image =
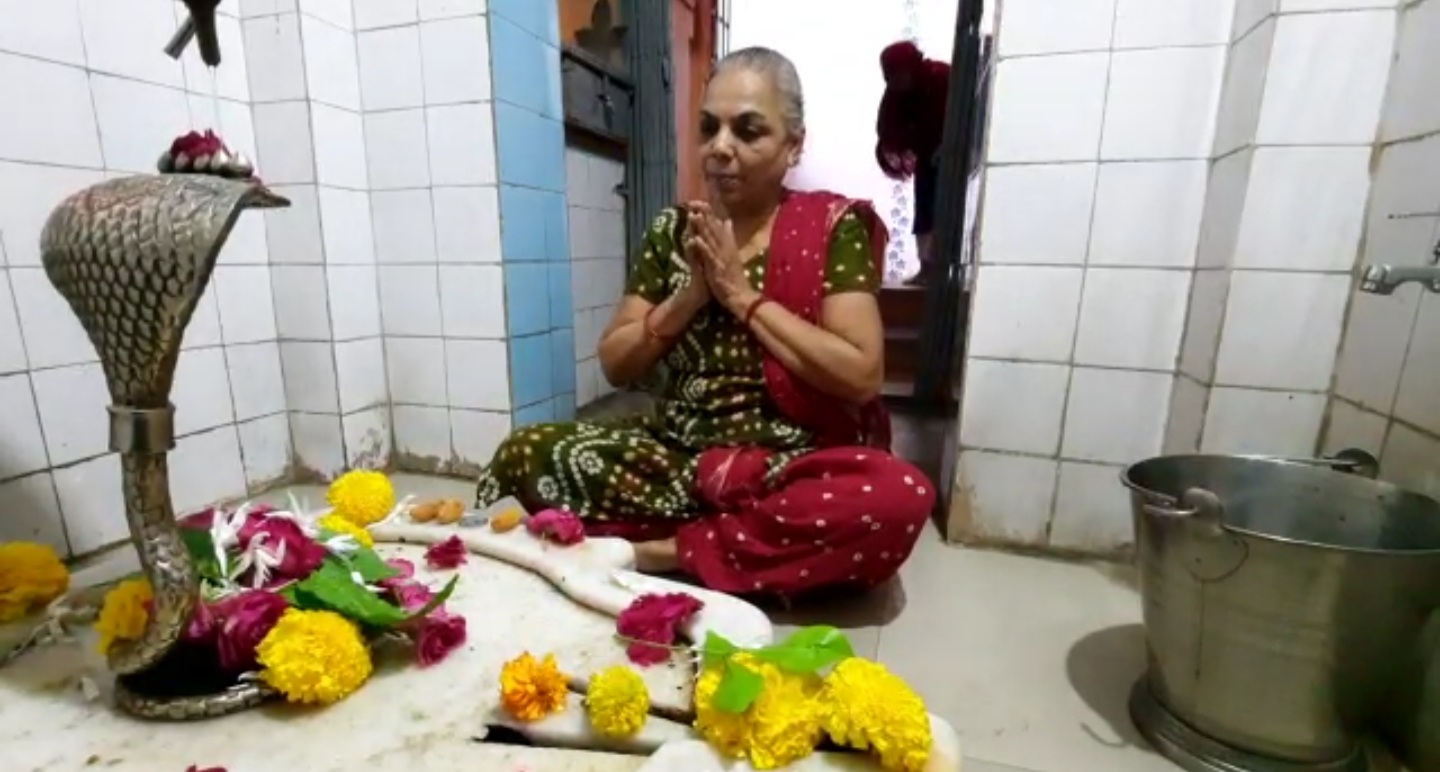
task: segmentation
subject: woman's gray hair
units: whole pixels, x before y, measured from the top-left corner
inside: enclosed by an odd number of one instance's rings
[[[767,47],[753,46],[734,51],[723,57],[716,65],[711,75],[711,79],[722,72],[734,69],[744,70],[763,75],[771,79],[781,96],[783,116],[786,129],[794,138],[803,135],[805,130],[804,96],[800,77],[792,61],[784,55]]]

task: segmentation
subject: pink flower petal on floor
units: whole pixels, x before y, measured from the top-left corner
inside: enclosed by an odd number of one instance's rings
[[[447,539],[428,548],[425,553],[427,565],[433,569],[453,569],[465,563],[468,558],[468,550],[463,541],[457,536],[452,536]]]
[[[667,661],[679,634],[679,628],[685,624],[703,607],[703,603],[694,597],[682,593],[646,594],[639,597],[618,616],[617,631],[620,636],[631,640],[626,653],[633,663],[644,666],[657,664]]]
[[[585,537],[585,528],[582,520],[573,513],[555,509],[548,509],[535,514],[526,521],[526,527],[531,534],[543,539],[563,545],[572,545],[582,542]]]

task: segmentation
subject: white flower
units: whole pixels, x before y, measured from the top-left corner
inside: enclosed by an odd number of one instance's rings
[[[604,465],[602,460],[597,453],[586,451],[577,457],[577,462],[582,471],[589,474],[598,474],[603,471]]]
[[[487,473],[478,487],[476,499],[477,498],[477,506],[488,506],[494,503],[499,497],[499,483],[491,476]]]
[[[537,483],[537,490],[541,497],[548,502],[552,502],[558,499],[560,491],[558,483],[553,477],[547,476],[541,476]]]

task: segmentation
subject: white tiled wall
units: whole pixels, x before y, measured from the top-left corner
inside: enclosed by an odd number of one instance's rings
[[[614,313],[615,306],[622,294],[626,277],[627,251],[624,199],[616,190],[624,181],[624,162],[575,147],[566,149],[568,207],[571,250],[577,380],[577,408],[614,391],[600,371],[596,357],[599,338]]]
[[[86,553],[126,537],[117,458],[108,452],[104,409],[110,400],[96,356],[73,314],[45,277],[39,255],[39,235],[47,214],[64,196],[111,176],[148,170],[174,137],[191,129],[216,128],[233,148],[265,162],[257,151],[250,98],[251,76],[239,22],[224,5],[218,23],[226,62],[213,81],[191,48],[183,62],[172,61],[159,50],[180,21],[175,0],[120,0],[32,3],[0,2],[0,200],[0,492],[0,539],[39,539],[73,554]],[[291,450],[270,274],[272,249],[261,214],[242,215],[223,252],[209,287],[185,335],[173,392],[179,439],[170,461],[176,507],[185,510],[257,489],[288,474]]]
[[[1390,296],[1356,294],[1345,326],[1324,438],[1324,449],[1329,451],[1358,446],[1380,455],[1383,476],[1434,495],[1440,495],[1440,340],[1440,297],[1409,284]],[[1421,81],[1430,82],[1440,62],[1440,0],[1424,0],[1401,10],[1394,62],[1380,116],[1378,149],[1368,207],[1361,224],[1362,262],[1410,266],[1426,265],[1440,237],[1440,114]]]

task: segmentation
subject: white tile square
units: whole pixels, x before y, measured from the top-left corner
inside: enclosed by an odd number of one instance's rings
[[[370,198],[368,192],[321,186],[318,191],[318,197],[326,262],[331,265],[371,265],[375,263],[375,248],[372,235]]]
[[[184,351],[178,360],[170,399],[175,408],[175,432],[179,437],[234,422],[234,416],[228,372],[223,350],[216,347]]]
[[[1224,155],[1255,141],[1265,87],[1266,74],[1272,50],[1276,25],[1273,18],[1269,18],[1233,45],[1227,58],[1222,91],[1217,112],[1214,147],[1215,156]]]
[[[395,443],[395,451],[402,456],[401,465],[432,469],[443,468],[449,464],[453,453],[451,437],[450,411],[443,407],[431,407],[398,405],[393,408]]]
[[[431,190],[427,188],[408,190],[378,190],[370,194],[376,259],[381,264],[421,264],[432,265],[437,261],[435,215],[432,205]]]
[[[1215,45],[1228,45],[1233,13],[1233,3],[1213,0],[1118,0],[1115,13],[1114,48],[1119,49]]]
[[[439,261],[443,263],[499,263],[502,256],[499,217],[498,189],[493,186],[479,187],[438,187],[433,190],[436,247]]]
[[[310,108],[307,102],[280,102],[254,105],[253,110],[258,157],[255,162],[267,183],[278,185],[312,183],[316,181],[316,157],[312,140]]]
[[[421,49],[423,56],[425,105],[438,105],[491,100],[490,51],[487,19],[482,15],[427,22],[420,24]]]
[[[419,19],[417,0],[353,0],[356,30],[366,30],[415,23]]]
[[[1222,270],[1201,270],[1195,272],[1191,280],[1191,288],[1178,365],[1179,371],[1207,384],[1212,380],[1229,289],[1230,273]]]
[[[379,337],[335,343],[335,355],[338,378],[341,413],[346,415],[362,410],[388,404],[383,342]]]
[[[185,85],[181,64],[167,56],[157,56],[153,47],[135,45],[138,40],[168,40],[175,30],[177,23],[173,2],[118,2],[114,0],[79,0],[80,18],[86,46],[87,66],[91,71],[119,75],[127,78],[179,88]]]
[[[109,439],[106,408],[110,403],[110,396],[100,364],[86,364],[34,371],[31,375],[36,401],[51,465],[60,466],[100,455],[107,451]]]
[[[1211,393],[1200,451],[1206,453],[1289,455],[1308,457],[1315,452],[1327,399],[1323,394],[1265,391],[1239,388],[1215,387]]]
[[[303,13],[314,17],[348,32],[355,30],[352,4],[352,0],[299,0],[299,9]]]
[[[251,494],[257,493],[289,478],[290,467],[293,452],[288,414],[284,412],[237,424],[244,471],[248,489]]]
[[[8,271],[0,270],[0,375],[19,372],[29,369],[18,312],[10,284]]]
[[[329,300],[333,337],[334,341],[342,341],[380,336],[381,332],[380,311],[377,282],[377,272],[375,266],[330,266],[327,270],[327,281],[329,288]]]
[[[312,101],[311,106],[314,133],[316,180],[322,185],[361,190],[368,188],[364,123],[360,114]]]
[[[43,368],[98,361],[96,352],[79,320],[68,304],[50,282],[41,268],[10,268],[9,273],[31,368]]]
[[[591,357],[577,362],[576,366],[577,370],[576,381],[577,386],[576,399],[577,408],[586,406],[598,398],[598,381],[599,377],[597,358]]]
[[[1211,168],[1209,183],[1206,190],[1205,212],[1202,222],[1196,260],[1197,268],[1219,268],[1232,266],[1245,205],[1254,150],[1248,149],[1234,153],[1216,161]]]
[[[354,34],[307,15],[301,15],[302,36],[305,47],[306,81],[309,99],[349,111],[361,111],[360,79]]]
[[[1385,140],[1413,137],[1440,130],[1440,107],[1433,98],[1435,73],[1440,71],[1440,7],[1433,3],[1412,3],[1402,11],[1396,58],[1389,79],[1389,91],[1385,100],[1380,135]]]
[[[244,213],[236,220],[217,260],[218,265],[266,265],[269,261],[266,227],[263,211],[251,211]]]
[[[1363,227],[1370,182],[1371,147],[1287,148],[1261,147],[1255,151],[1233,264],[1237,267],[1308,271],[1348,271],[1355,266]]]
[[[96,171],[0,161],[0,238],[3,242],[4,260],[11,266],[41,266],[40,237],[44,224],[54,207],[65,198],[104,179],[103,172]],[[96,168],[100,166],[97,141],[94,159]],[[8,128],[0,124],[0,133]]]
[[[429,20],[471,15],[487,13],[487,0],[419,0],[419,15],[422,20]]]
[[[57,469],[53,473],[55,486],[73,551],[78,555],[87,553],[128,540],[130,535],[122,492],[121,466],[118,455],[112,453],[74,465]]]
[[[494,127],[490,104],[466,104],[425,108],[425,114],[432,181],[436,185],[491,185],[497,181]]]
[[[216,17],[216,32],[224,61],[223,66],[212,70],[206,66],[201,58],[198,44],[187,47],[182,57],[182,64],[187,90],[193,94],[215,95],[224,99],[249,103],[251,98],[246,57],[244,55],[244,38],[241,23],[237,18],[220,13]],[[251,147],[246,153],[253,152]],[[227,145],[231,141],[226,137]]]
[[[576,260],[598,257],[598,225],[596,221],[600,213],[596,210],[570,205],[567,212],[567,225],[571,259]],[[567,190],[567,202],[574,202],[573,193]],[[1024,167],[997,167],[1001,168],[1026,168]]]
[[[1190,267],[1195,262],[1204,207],[1209,164],[1204,160],[1100,164],[1095,198],[1095,212],[1088,255],[1089,265],[1122,265],[1156,267]]]
[[[1322,391],[1329,387],[1340,341],[1346,305],[1351,293],[1350,276],[1242,271],[1233,274],[1216,368],[1216,382],[1223,385]]]
[[[1383,479],[1434,498],[1440,498],[1440,470],[1435,463],[1435,459],[1440,456],[1440,440],[1395,422],[1390,428],[1383,451],[1380,457]]]
[[[1421,295],[1418,312],[1405,359],[1394,407],[1394,416],[1419,428],[1440,435],[1440,297],[1428,292]],[[1393,348],[1399,339],[1386,343]]]
[[[990,163],[1076,161],[1094,160],[1098,153],[1105,100],[1106,80],[1110,56],[1107,52],[1002,60],[997,64],[989,131],[987,158]]]
[[[1440,218],[1412,215],[1440,210],[1440,174],[1417,174],[1415,170],[1440,168],[1440,133],[1424,139],[1381,146],[1371,183],[1364,240],[1363,263],[1385,263],[1405,265],[1422,265],[1429,261],[1440,230]]]
[[[78,3],[50,3],[32,4],[19,0],[0,0],[0,18],[7,20],[0,28],[0,50],[36,58],[84,67],[86,62],[84,43],[82,36]]]
[[[218,266],[213,272],[224,339],[227,344],[240,344],[274,340],[277,336],[276,315],[271,292],[272,283],[269,266]]]
[[[379,281],[384,334],[400,336],[429,336],[438,337],[442,335],[441,295],[439,273],[436,265],[380,266]]]
[[[427,149],[426,120],[424,110],[408,109],[365,115],[365,121],[370,179],[375,190],[425,187],[431,185],[430,158]],[[473,153],[474,148],[464,148]],[[450,159],[440,159],[447,164]]]
[[[342,417],[342,428],[347,466],[352,469],[365,469],[384,470],[390,465],[393,432],[390,421],[391,416],[388,407],[381,406],[362,411]]]
[[[500,266],[484,265],[441,265],[441,306],[445,319],[445,337],[505,338],[505,278]]]
[[[235,417],[237,421],[247,421],[281,412],[286,409],[284,382],[279,346],[275,341],[226,347],[225,354],[229,371],[230,387],[234,397]]]
[[[1345,13],[1284,15],[1278,18],[1256,139],[1260,144],[1371,144],[1376,137],[1395,40],[1395,14],[1394,10]]]
[[[220,322],[217,297],[218,293],[213,279],[208,285],[202,295],[183,334],[181,347],[182,351],[194,348],[217,346],[223,343],[223,336]]]
[[[1180,375],[1175,378],[1162,446],[1162,453],[1167,455],[1178,454],[1192,454],[1198,452],[1204,425],[1206,410],[1210,388],[1184,375]]]
[[[1067,362],[1071,356],[1083,277],[1082,268],[983,266],[978,271],[967,354],[972,357]]]
[[[339,413],[338,385],[334,358],[331,344],[320,342],[299,342],[283,341],[279,344],[282,363],[287,406],[289,410],[319,413]]]
[[[1044,544],[1050,521],[1058,473],[1058,462],[1054,460],[962,449],[957,462],[956,495],[963,498],[959,504],[961,522],[949,525],[953,536],[957,524],[967,541],[1007,544],[1030,545]]]
[[[328,341],[331,337],[331,326],[328,293],[324,268],[319,266],[287,266],[272,266],[272,279],[278,337],[291,340]]]
[[[1350,305],[1343,338],[1335,368],[1334,394],[1369,409],[1389,414],[1394,410],[1396,397],[1409,350],[1428,346],[1425,337],[1411,338],[1423,290],[1414,285],[1400,288],[1390,296],[1355,293]],[[1415,356],[1424,356],[1417,350]]]
[[[245,59],[251,97],[256,104],[307,99],[307,87],[299,16],[293,12],[245,19],[242,23]]]
[[[1077,367],[1072,374],[1061,452],[1062,456],[1069,459],[1120,464],[1131,464],[1157,454],[1161,448],[1173,379],[1173,374],[1096,369]]]
[[[290,418],[297,473],[318,477],[324,480],[333,479],[346,469],[346,460],[339,415],[321,415],[302,413],[293,413]]]
[[[1193,159],[1210,157],[1226,51],[1225,47],[1204,47],[1115,52],[1111,64],[1100,157],[1106,160]]]
[[[49,466],[44,439],[29,376],[23,373],[12,375],[0,376],[0,426],[4,427],[4,440],[0,444],[0,479],[14,478],[44,469]]]
[[[1134,546],[1135,528],[1127,489],[1119,482],[1123,467],[1072,462],[1060,463],[1054,513],[1049,536],[1049,546],[1088,554],[1119,555]]]
[[[445,356],[449,403],[452,408],[505,411],[510,410],[511,402],[509,391],[509,361],[506,341],[492,340],[446,340],[445,345]]]
[[[1116,0],[1072,0],[1062,3],[1055,3],[1044,0],[1007,0],[999,20],[999,55],[1005,57],[1109,50],[1111,44],[1112,26],[1115,19]]]
[[[177,134],[177,128],[189,125],[188,104],[184,93],[170,88],[97,74],[91,77],[91,87],[107,169],[138,173],[153,173],[159,153],[169,146]]]
[[[169,456],[171,490],[176,513],[183,515],[211,505],[245,496],[247,489],[237,432],[232,424],[212,430],[180,438]]]
[[[387,110],[422,107],[424,103],[424,87],[419,27],[413,24],[358,33],[357,39],[363,100],[365,111]]]
[[[92,106],[89,80],[85,70],[8,54],[0,53],[0,104],[24,106],[24,120],[9,119],[0,121],[0,158],[90,168],[101,168],[102,158],[96,120]]]
[[[62,516],[51,475],[47,472],[32,475],[0,483],[0,539],[7,541],[30,541],[48,545],[56,549],[61,558],[67,557],[70,553],[64,529]]]
[[[1176,366],[1187,310],[1191,273],[1187,271],[1090,268],[1086,273],[1074,357],[1075,364],[1153,370],[1173,370]]]
[[[271,262],[275,264],[318,264],[324,262],[324,256],[317,186],[312,185],[271,186],[275,192],[289,199],[290,207],[265,210],[264,215],[268,251]]]
[[[1084,263],[1094,201],[1097,166],[1092,163],[991,166],[985,173],[984,213],[981,219],[981,247],[979,260],[983,263],[1004,263],[1078,265]],[[585,241],[571,236],[572,250],[582,249]],[[1045,228],[1034,227],[1037,222],[1047,223]],[[576,218],[572,216],[572,230],[576,225]]]
[[[511,430],[511,419],[507,413],[451,409],[450,416],[452,439],[456,458],[459,462],[477,466],[485,466],[490,463],[496,450]]]
[[[971,359],[966,364],[960,427],[960,444],[965,447],[1053,456],[1058,452],[1062,419],[1071,369],[1062,365],[1040,364]]]
[[[1344,400],[1332,399],[1321,449],[1322,454],[1332,455],[1344,449],[1358,448],[1380,458],[1389,424],[1387,417],[1361,409]]]
[[[385,337],[385,347],[391,399],[393,403],[443,407],[447,405],[447,390],[445,341],[438,337],[428,338]]]

